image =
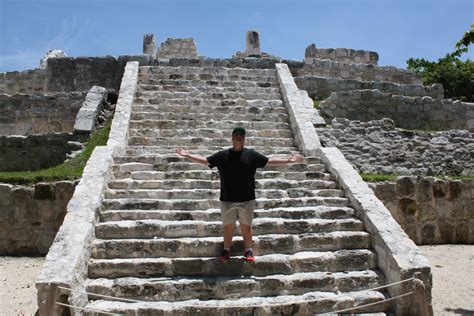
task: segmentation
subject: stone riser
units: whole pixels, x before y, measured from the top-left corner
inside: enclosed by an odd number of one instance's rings
[[[129,178],[135,180],[207,180],[211,181],[220,179],[217,171],[201,171],[197,170],[195,171],[183,171],[169,172],[147,171],[125,172],[114,172],[114,179],[124,179]],[[333,179],[329,173],[313,172],[290,172],[268,171],[257,171],[256,176],[256,180],[265,179],[280,179],[304,181],[309,180],[324,180],[329,181]]]
[[[217,221],[221,220],[221,212],[219,208],[214,209],[186,211],[182,210],[117,210],[101,211],[100,216],[102,222],[126,220],[139,220],[150,219],[176,221],[189,220],[212,221]],[[315,206],[317,207],[291,208],[256,209],[254,213],[254,218],[271,218],[294,219],[312,219],[316,218],[331,219],[342,219],[355,216],[353,208],[343,207]]]
[[[104,199],[103,204],[105,209],[118,209],[166,210],[182,210],[203,209],[216,208],[220,207],[220,201],[216,200],[177,200],[133,199]],[[325,197],[310,197],[306,198],[297,198],[293,199],[289,198],[285,199],[256,199],[256,208],[264,208],[295,207],[318,206],[330,206],[343,207],[348,206],[349,202],[347,198]]]
[[[270,88],[279,88],[277,81],[273,82],[264,82],[242,81],[233,81],[211,80],[202,80],[200,79],[196,80],[174,79],[157,79],[150,77],[146,78],[141,76],[140,81],[140,86],[145,85],[177,86],[194,87],[198,88],[203,87],[214,86],[218,87],[241,88],[253,87]]]
[[[249,113],[251,114],[223,113],[183,113],[161,112],[136,112],[131,114],[131,119],[135,121],[144,120],[165,120],[167,119],[175,121],[176,120],[189,121],[190,125],[194,120],[201,121],[207,120],[222,121],[235,121],[236,123],[240,121],[255,121],[280,122],[289,123],[289,118],[287,114],[270,113],[258,114]]]
[[[178,163],[176,162],[185,163],[183,162],[189,163],[189,161],[177,155],[175,151],[173,151],[168,154],[161,155],[155,154],[157,155],[145,155],[147,154],[136,156],[129,155],[125,156],[118,156],[114,157],[114,161],[116,164],[137,163],[157,164],[161,164]],[[320,157],[304,157],[302,161],[298,164],[304,164],[313,165],[318,164],[318,165],[322,164]],[[193,163],[189,165],[194,165]]]
[[[125,150],[125,155],[151,155],[149,154],[165,155],[174,153],[176,155],[176,146],[164,146],[128,146]],[[249,149],[254,149],[262,154],[267,156],[271,156],[286,155],[286,157],[294,153],[298,153],[298,149],[295,147],[285,147],[253,146]],[[185,146],[192,154],[196,154],[201,155],[207,157],[217,152],[223,150],[228,149],[232,146],[196,145],[191,146]]]
[[[194,238],[166,239],[124,239],[98,240],[94,241],[92,249],[92,257],[96,259],[135,258],[190,257],[214,257],[222,251],[222,237]],[[291,234],[277,234],[254,236],[253,241],[253,250],[258,256],[272,254],[292,254],[303,251],[335,251],[345,249],[364,249],[370,247],[370,237],[367,232],[349,231],[337,232],[295,235]],[[237,236],[232,242],[232,256],[238,256],[244,253],[243,239]]]
[[[158,91],[139,91],[135,93],[138,100],[146,99],[150,102],[152,100],[181,99],[179,98],[189,99],[198,98],[202,99],[221,100],[235,99],[256,100],[281,100],[281,93],[257,93],[235,92],[217,92],[213,93],[203,92],[195,91],[197,92],[180,92]]]
[[[169,67],[165,66],[163,67],[147,66],[143,66],[145,67],[140,67],[139,76],[154,74],[169,74],[173,75],[186,74],[203,74],[226,75],[224,74],[233,75],[260,76],[262,75],[276,77],[276,70],[272,68],[273,69],[256,69],[244,68],[236,67],[238,68],[216,67],[199,67],[189,66]]]
[[[226,301],[218,300],[194,301],[196,300],[169,303],[171,302],[124,303],[109,301],[96,301],[87,305],[88,308],[118,313],[126,313],[131,315],[176,316],[215,315],[233,315],[237,316],[252,315],[310,315],[322,313],[328,313],[332,311],[355,306],[358,306],[383,300],[385,297],[383,293],[372,291],[365,291],[361,292],[336,293],[320,292],[308,292],[303,295],[297,296],[283,295],[285,296],[247,298]],[[364,313],[386,311],[391,307],[385,303],[376,305],[364,309]],[[381,313],[373,316],[385,316],[385,313]],[[89,312],[84,315],[97,315]]]
[[[292,295],[301,295],[307,292],[318,291],[334,292],[339,291],[357,291],[380,286],[379,277],[375,272],[368,270],[367,271],[343,273],[299,273],[291,276],[281,275],[259,278],[208,278],[198,279],[190,278],[168,279],[170,278],[145,280],[137,278],[129,279],[116,279],[112,280],[102,279],[91,280],[86,288],[88,292],[118,297],[122,297],[148,301],[181,301],[193,299],[226,299],[259,296]]]
[[[170,146],[183,147],[212,144],[214,146],[230,146],[230,138],[215,138],[217,139],[203,137],[185,138],[173,137],[173,138],[133,136],[128,137],[128,144],[131,146]],[[294,140],[289,138],[256,138],[250,138],[245,141],[246,146],[253,147],[259,146],[290,147],[295,145]]]
[[[181,98],[178,99],[174,98],[162,100],[156,102],[152,100],[151,101],[146,98],[136,98],[134,104],[132,108],[136,107],[153,105],[154,107],[158,106],[196,106],[225,107],[229,109],[234,106],[238,106],[271,107],[284,107],[284,104],[282,100],[256,100],[234,99],[215,100],[198,98],[187,99]]]
[[[239,93],[254,94],[279,94],[281,90],[277,87],[261,87],[257,86],[251,87],[224,87],[213,85],[205,85],[197,87],[186,85],[181,85],[178,80],[178,84],[172,85],[156,85],[140,83],[138,86],[138,90],[142,92],[149,91],[157,91],[180,92],[189,92],[224,93],[235,92]]]
[[[89,278],[145,277],[204,276],[265,276],[275,274],[292,274],[300,272],[311,272],[320,271],[335,272],[365,270],[375,268],[376,258],[374,253],[368,250],[360,250],[343,250],[332,252],[306,252],[289,255],[280,254],[257,256],[253,263],[248,263],[239,258],[233,257],[223,265],[217,258],[160,258],[138,259],[91,259],[89,265]]]
[[[159,163],[145,163],[135,162],[125,163],[118,165],[112,165],[112,172],[120,171],[118,172],[137,171],[160,171],[164,172],[169,171],[188,171],[195,170],[210,171],[209,167],[205,165],[196,163],[191,163],[188,161],[179,162]],[[287,171],[300,172],[324,172],[326,167],[322,164],[314,164],[294,163],[292,164],[267,166],[259,170],[266,171],[278,171],[283,172]]]
[[[211,221],[170,221],[148,220],[140,220],[138,221],[124,221],[97,223],[95,232],[97,238],[105,239],[140,238],[157,238],[161,237],[166,238],[195,237],[218,237],[223,235],[223,226],[221,221],[209,222]],[[359,220],[350,218],[333,220],[331,219],[310,219],[298,220],[267,218],[259,218],[254,220],[252,227],[255,236],[269,234],[292,234],[313,233],[337,231],[356,231],[363,230],[363,225]],[[235,230],[235,236],[240,235],[240,230]]]
[[[113,189],[120,189],[124,190],[129,189],[159,189],[163,190],[198,189],[220,189],[220,181],[190,180],[153,180],[147,181],[124,179],[126,180],[112,180],[108,182],[108,188]],[[301,181],[284,180],[256,180],[256,189],[262,190],[263,189],[293,189],[299,187],[303,187],[308,190],[336,189],[337,185],[335,182],[322,180]]]
[[[227,81],[240,82],[253,82],[262,84],[269,83],[273,85],[277,85],[278,83],[277,78],[274,76],[258,75],[254,76],[250,75],[226,74],[211,74],[207,73],[195,74],[190,73],[186,74],[163,74],[158,73],[156,74],[148,74],[140,75],[138,79],[139,82],[151,82],[148,80],[184,80],[191,81],[195,80],[208,81],[219,81],[223,82]]]
[[[230,111],[234,114],[244,114],[252,117],[258,114],[281,114],[288,115],[286,107],[280,106],[253,106],[249,105],[243,106],[225,106],[219,105],[215,106],[201,105],[142,105],[138,106],[134,106],[132,116],[140,113],[181,113],[212,114],[221,113],[228,114]]]
[[[279,129],[291,130],[290,123],[280,122],[255,121],[243,120],[238,122],[232,121],[216,121],[196,120],[192,121],[172,120],[159,120],[147,119],[138,121],[132,120],[131,119],[129,129],[142,129],[146,128],[161,129],[193,129],[204,128],[220,130],[224,132],[231,133],[236,126],[240,126],[246,129],[258,130]]]
[[[191,200],[198,199],[219,199],[220,193],[219,189],[179,189],[174,189],[169,190],[153,189],[143,189],[133,190],[129,189],[125,190],[113,189],[109,189],[105,191],[104,197],[108,199],[123,199],[127,198],[138,199],[167,199],[171,200],[176,199],[187,199]],[[288,198],[311,197],[344,197],[344,191],[336,189],[310,190],[304,187],[297,187],[285,190],[277,189],[257,189],[255,193],[260,198],[271,199]]]
[[[229,141],[231,137],[231,132],[214,129],[190,129],[192,130],[184,129],[178,129],[174,130],[166,129],[153,129],[149,128],[143,129],[129,129],[129,136],[164,137],[209,137],[214,139],[217,138],[225,138]],[[247,139],[251,137],[270,138],[293,138],[293,134],[291,130],[282,130],[246,130]]]

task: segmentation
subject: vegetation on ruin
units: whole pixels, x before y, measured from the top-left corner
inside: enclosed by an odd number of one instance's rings
[[[315,109],[319,109],[320,108],[320,104],[322,100],[313,100],[313,105]]]
[[[474,62],[468,58],[464,61],[460,60],[461,55],[467,52],[469,47],[474,41],[474,24],[472,24],[470,29],[455,46],[454,52],[448,54],[444,57],[438,59],[438,61],[429,61],[422,58],[409,58],[407,61],[408,69],[421,75],[424,85],[428,85],[436,83],[443,84],[445,97],[468,102],[474,102],[474,69]]]
[[[33,171],[7,172],[0,172],[0,183],[25,184],[31,184],[41,182],[48,182],[66,180],[73,180],[81,178],[83,170],[95,147],[98,146],[105,146],[107,142],[110,130],[111,120],[109,120],[104,128],[99,129],[94,132],[79,155],[59,165],[45,169]]]

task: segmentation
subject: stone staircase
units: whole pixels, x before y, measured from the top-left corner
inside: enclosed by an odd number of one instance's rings
[[[113,174],[106,190],[88,269],[87,291],[138,301],[120,302],[92,296],[86,308],[133,315],[225,315],[316,314],[382,300],[387,293],[367,290],[384,284],[384,277],[377,269],[376,255],[370,247],[371,239],[363,224],[355,215],[343,190],[339,189],[319,157],[306,157],[301,163],[260,169],[256,175],[257,199],[254,224],[254,250],[257,261],[249,263],[242,260],[243,244],[238,227],[232,250],[232,258],[224,264],[216,259],[222,248],[222,225],[220,221],[219,182],[217,171],[186,161],[175,154],[176,146],[186,146],[190,152],[206,156],[231,145],[230,136],[232,128],[238,125],[247,129],[246,145],[268,156],[287,155],[297,152],[287,112],[282,100],[275,71],[271,69],[256,69],[204,67],[161,67],[140,67],[138,92],[132,108],[128,144],[123,155],[114,157]],[[389,306],[380,304],[365,312],[381,312],[389,310]]]

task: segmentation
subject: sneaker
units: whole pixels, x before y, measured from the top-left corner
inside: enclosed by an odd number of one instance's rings
[[[220,256],[218,257],[219,261],[224,262],[225,262],[230,259],[231,254],[229,250],[223,249]]]
[[[255,260],[255,258],[253,254],[252,250],[248,250],[244,255],[244,260],[250,262],[256,261]]]

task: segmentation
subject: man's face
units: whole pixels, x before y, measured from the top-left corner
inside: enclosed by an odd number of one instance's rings
[[[232,136],[233,147],[237,149],[239,149],[243,148],[245,140],[245,136],[239,133],[234,133]]]

